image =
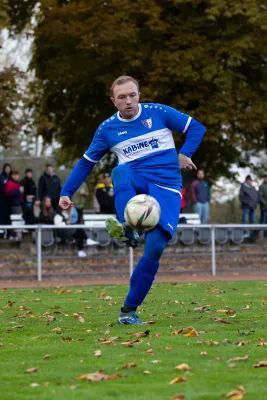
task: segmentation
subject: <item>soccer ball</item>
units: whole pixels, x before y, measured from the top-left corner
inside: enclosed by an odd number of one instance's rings
[[[129,200],[125,208],[124,212],[124,216],[125,220],[133,229],[138,230],[148,231],[154,228],[158,224],[160,217],[161,210],[159,204],[156,199],[151,196],[145,194],[141,194],[135,196]]]

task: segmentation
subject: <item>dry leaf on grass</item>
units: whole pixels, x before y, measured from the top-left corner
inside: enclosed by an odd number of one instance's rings
[[[43,359],[50,359],[51,355],[52,354],[45,354],[47,355],[43,356]]]
[[[231,391],[233,392],[229,392],[226,396],[228,398],[232,400],[242,400],[244,397],[245,395],[246,394],[238,391]]]
[[[195,330],[195,328],[191,326],[185,328],[181,328],[172,332],[171,331],[171,335],[177,335],[182,333],[184,334],[189,332],[193,330]]]
[[[243,356],[245,357],[234,357],[229,359],[228,362],[243,361],[244,361],[248,360],[249,356],[247,355]]]
[[[128,369],[137,367],[137,363],[135,362],[129,362],[125,364],[122,368],[124,369]]]
[[[157,364],[161,362],[161,360],[152,360],[151,363]]]
[[[187,379],[183,377],[180,376],[173,379],[173,380],[168,383],[170,384],[179,383],[187,381]]]
[[[146,332],[139,332],[135,333],[135,336],[138,337],[147,337],[149,335],[150,331],[148,330],[144,331]]]
[[[172,351],[174,349],[171,347],[166,346],[165,349],[168,351]]]
[[[115,343],[115,341],[120,337],[114,336],[116,337],[111,337],[106,340],[101,341],[101,343],[102,345],[107,344],[111,344]]]
[[[143,340],[135,339],[137,340],[134,340],[120,343],[126,347],[130,348],[134,346],[134,344],[139,344],[143,342]]]
[[[38,371],[38,369],[36,368],[30,368],[26,370],[25,373],[31,374],[32,373],[37,373]]]
[[[250,305],[248,303],[243,309],[243,310],[247,310],[250,309]]]
[[[145,351],[145,353],[151,356],[155,356],[154,355],[153,349],[147,349],[149,350]]]
[[[207,311],[205,312],[211,311],[209,310],[211,309],[206,306],[199,306],[201,307],[197,307],[192,310],[195,311]]]
[[[175,369],[177,369],[183,371],[188,371],[190,370],[190,366],[186,363],[182,363],[182,364],[176,366]]]
[[[267,340],[266,342],[263,338],[259,338],[259,340],[258,338],[259,344],[256,345],[258,346],[267,346]]]
[[[264,360],[259,362],[260,363],[253,364],[253,367],[257,368],[262,367],[267,367],[267,359]]]
[[[151,372],[147,370],[146,370],[142,372],[146,375],[152,374],[151,373]]]
[[[84,318],[80,316],[74,318],[78,321],[78,322],[83,323],[85,322]]]
[[[188,337],[195,337],[199,336],[198,332],[194,329],[189,332],[185,334],[183,334],[183,336]]]
[[[240,385],[236,387],[239,390],[232,391],[227,394],[226,393],[226,397],[232,400],[242,400],[246,394],[245,389],[243,386]]]
[[[172,400],[185,400],[185,395],[181,394],[176,394],[178,395],[174,395],[171,399]]]
[[[75,378],[77,379],[75,380],[83,380],[94,381],[111,380],[120,378],[124,377],[126,377],[120,374],[107,375],[103,373],[103,369],[99,371],[94,373],[85,374]]]
[[[255,331],[254,330],[246,331],[241,331],[238,329],[239,336],[240,335],[249,335],[253,333],[255,333]]]
[[[233,363],[229,363],[228,366],[230,368],[235,368],[236,366],[237,365]]]
[[[21,329],[25,327],[22,325],[17,325],[11,328],[16,329]]]
[[[102,351],[100,350],[95,350],[94,354],[96,358],[97,357],[101,357],[102,355]]]
[[[31,382],[30,387],[36,387],[41,386],[37,383],[32,383]]]
[[[61,328],[59,327],[55,327],[57,328],[52,329],[52,331],[56,332],[61,331]]]
[[[207,356],[209,354],[206,352],[201,352],[200,355],[203,356]]]
[[[225,321],[218,317],[214,316],[211,318],[211,319],[216,322],[218,322],[224,324],[234,324],[234,322],[226,321]]]

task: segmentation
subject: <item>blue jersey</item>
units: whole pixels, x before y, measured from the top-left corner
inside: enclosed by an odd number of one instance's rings
[[[173,108],[164,105],[151,103],[141,103],[137,115],[130,119],[123,119],[118,112],[113,115],[102,123],[97,130],[93,140],[80,163],[75,168],[63,188],[61,194],[71,197],[80,185],[81,177],[85,178],[94,166],[106,153],[110,151],[116,155],[118,164],[126,164],[149,181],[159,186],[172,190],[180,190],[182,183],[181,173],[179,165],[177,153],[172,133],[173,130],[187,134],[186,140],[180,151],[181,154],[191,157],[198,146],[205,132],[204,126],[187,115],[180,112]]]

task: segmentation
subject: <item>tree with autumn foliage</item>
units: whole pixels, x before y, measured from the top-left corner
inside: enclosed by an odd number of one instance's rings
[[[113,80],[121,74],[131,75],[141,82],[141,100],[167,104],[191,115],[201,121],[207,127],[207,133],[202,144],[194,157],[194,162],[206,171],[206,175],[212,182],[220,176],[230,177],[229,167],[234,163],[244,167],[251,156],[267,146],[267,76],[266,72],[267,48],[267,14],[265,1],[251,0],[222,1],[212,0],[137,0],[133,2],[126,0],[109,0],[101,2],[97,0],[46,0],[42,0],[39,23],[36,29],[35,51],[32,64],[36,70],[39,89],[36,98],[39,131],[48,142],[54,138],[62,144],[60,155],[62,160],[71,160],[80,156],[90,143],[97,127],[102,121],[115,111],[109,99],[109,88]],[[183,139],[181,135],[174,135],[178,149]]]

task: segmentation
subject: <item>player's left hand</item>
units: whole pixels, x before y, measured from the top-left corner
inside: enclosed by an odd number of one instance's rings
[[[197,169],[196,165],[192,162],[191,158],[188,157],[182,154],[179,154],[179,162],[181,169],[188,171],[194,170],[198,170]]]

